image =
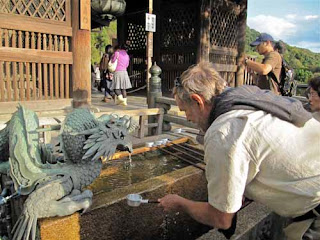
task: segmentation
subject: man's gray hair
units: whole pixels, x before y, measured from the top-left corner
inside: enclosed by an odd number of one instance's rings
[[[208,103],[212,103],[215,96],[217,96],[221,94],[226,86],[226,82],[214,68],[212,64],[208,62],[200,62],[200,63],[189,67],[187,70],[182,73],[179,83],[177,83],[173,90],[173,96],[178,95],[179,99],[185,102],[191,102],[190,94],[197,94],[203,96],[204,100]]]

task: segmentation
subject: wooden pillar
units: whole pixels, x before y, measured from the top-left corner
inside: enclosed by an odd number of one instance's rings
[[[237,63],[238,69],[237,69],[235,85],[240,86],[244,84],[244,74],[245,68],[244,64],[239,64],[244,61],[245,55],[245,45],[246,29],[247,9],[247,0],[241,0],[240,5],[240,12],[238,20],[238,52]]]
[[[126,16],[122,16],[117,19],[117,33],[118,45],[122,43],[125,43],[128,37],[128,31],[127,20]]]
[[[90,37],[91,29],[91,9],[90,0],[72,0],[72,34],[73,32],[72,41],[73,64],[72,67],[72,78],[73,94],[72,92],[73,101],[72,103],[73,107],[78,107],[89,104],[91,101],[91,35]]]
[[[147,94],[149,94],[150,90],[150,82],[149,80],[151,76],[150,71],[151,66],[152,66],[153,48],[153,32],[149,32],[151,31],[147,32],[147,44],[146,51],[147,69],[146,79],[147,89]],[[149,0],[149,9],[148,13],[151,14],[153,13],[153,0]],[[147,102],[148,100],[150,98],[147,98]],[[149,101],[148,104],[149,106]]]
[[[161,51],[161,6],[162,0],[156,0],[154,4],[154,11],[153,11],[156,16],[156,31],[154,34],[154,38],[153,51],[154,55],[153,57],[153,61],[160,63]]]
[[[197,62],[204,61],[209,61],[210,45],[210,17],[211,13],[210,8],[210,0],[203,0],[201,1],[200,14],[200,29],[198,45]]]

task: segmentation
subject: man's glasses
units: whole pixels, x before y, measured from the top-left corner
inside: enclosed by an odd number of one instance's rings
[[[174,80],[174,85],[177,89],[177,87],[181,87],[182,85],[181,79],[182,78],[178,77]]]
[[[313,93],[308,92],[310,93],[307,93],[308,98],[312,97],[316,97],[319,95],[315,92],[311,92]]]

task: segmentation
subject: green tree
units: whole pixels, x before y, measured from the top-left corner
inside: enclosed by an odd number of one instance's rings
[[[313,75],[313,73],[311,71],[303,69],[296,69],[295,72],[295,79],[300,82],[307,83],[307,82]]]
[[[112,39],[117,37],[117,25],[116,21],[112,21],[109,26],[102,27],[100,30],[92,31],[91,34],[91,61],[92,65],[95,62],[99,63],[102,55],[104,52],[105,46],[109,44],[112,44]]]

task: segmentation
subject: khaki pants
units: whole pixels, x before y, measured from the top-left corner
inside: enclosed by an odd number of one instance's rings
[[[286,228],[284,230],[287,240],[320,240],[320,215],[316,218],[308,219],[303,221],[297,222],[295,222],[291,224]]]

